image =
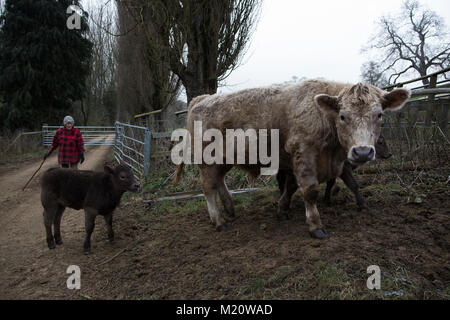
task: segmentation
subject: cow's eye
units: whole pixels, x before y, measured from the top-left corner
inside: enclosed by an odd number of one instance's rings
[[[121,180],[125,180],[125,176],[120,176],[120,178]]]
[[[378,119],[381,119],[382,117],[382,113],[379,113],[378,115]]]
[[[345,121],[345,118],[342,114],[340,117],[341,121]]]

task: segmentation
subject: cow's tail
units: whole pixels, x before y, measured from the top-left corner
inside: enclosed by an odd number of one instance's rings
[[[182,163],[178,165],[174,174],[172,181],[173,184],[176,185],[178,184],[180,179],[183,174],[184,167],[184,163],[182,161]]]

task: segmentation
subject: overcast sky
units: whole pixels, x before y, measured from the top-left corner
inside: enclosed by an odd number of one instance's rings
[[[354,82],[360,81],[360,69],[362,64],[367,61],[368,57],[361,53],[362,46],[366,45],[374,31],[376,26],[375,22],[383,15],[399,12],[402,4],[403,0],[264,0],[260,18],[241,66],[232,73],[219,88],[218,92],[227,92],[247,88],[269,85],[273,83],[279,83],[291,80],[293,76],[311,78],[316,78],[320,77],[335,81]],[[443,17],[448,30],[450,23],[450,0],[420,0],[423,5],[436,12]],[[85,6],[91,2],[104,3],[108,0],[81,0]],[[179,99],[186,100],[184,93]]]
[[[227,86],[219,88],[218,92],[224,92],[233,91],[244,88],[263,86],[290,80],[294,76],[312,78],[322,77],[330,80],[350,82],[358,82],[360,78],[360,67],[368,58],[360,53],[361,47],[367,43],[375,28],[375,21],[384,14],[392,12],[399,12],[403,0],[378,0],[374,1],[360,0],[310,0],[306,1],[298,0],[265,0],[259,22],[252,38],[252,42],[243,61],[243,65],[233,72],[225,82]],[[450,0],[421,0],[422,4],[435,11],[444,18],[447,28],[450,23]]]

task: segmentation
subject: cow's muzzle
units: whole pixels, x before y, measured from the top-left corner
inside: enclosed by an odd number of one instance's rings
[[[130,189],[132,189],[129,191],[138,192],[140,188],[140,184],[138,183],[136,183],[132,185]]]
[[[351,148],[350,153],[349,160],[353,161],[352,162],[361,164],[370,161],[374,160],[376,155],[375,148],[372,146],[355,146]]]

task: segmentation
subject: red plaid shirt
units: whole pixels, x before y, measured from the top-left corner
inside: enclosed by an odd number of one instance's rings
[[[77,128],[72,128],[70,131],[61,126],[57,131],[53,138],[51,149],[52,151],[59,147],[58,157],[58,161],[60,164],[65,163],[77,163],[79,160],[79,155],[84,152],[84,142],[81,133]]]

